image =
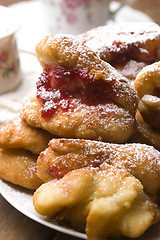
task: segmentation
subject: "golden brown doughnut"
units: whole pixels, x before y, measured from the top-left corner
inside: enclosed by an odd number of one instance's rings
[[[102,240],[108,237],[119,237],[123,235],[127,237],[134,238],[138,237],[143,234],[145,230],[153,224],[159,221],[160,217],[160,213],[157,205],[151,202],[148,197],[144,194],[142,185],[138,180],[124,170],[105,164],[100,169],[90,168],[84,168],[69,172],[69,173],[59,180],[53,180],[44,184],[35,191],[33,198],[33,202],[35,209],[39,214],[51,217],[57,215],[60,219],[64,219],[70,222],[73,226],[79,230],[85,230],[89,240]]]
[[[35,189],[39,187],[42,183],[42,181],[37,175],[36,166],[36,162],[37,156],[25,150],[19,149],[10,149],[3,150],[5,149],[0,149],[0,178],[17,185],[19,185],[23,187],[31,189]]]
[[[49,146],[45,151],[41,153],[37,160],[37,173],[40,178],[45,182],[54,178],[61,178],[70,171],[84,167],[92,166],[93,167],[98,167],[104,162],[119,168],[125,169],[131,174],[135,177],[139,179],[142,183],[146,192],[152,194],[156,194],[160,189],[160,152],[155,149],[151,146],[143,144],[111,144],[107,143],[88,140],[76,139],[54,139],[50,141]]]
[[[151,145],[155,147],[156,149],[160,150],[160,134],[157,130],[153,128],[148,124],[145,122],[142,116],[138,110],[136,114],[137,127],[137,131],[133,137],[132,141],[139,142]]]
[[[138,110],[137,114],[136,112],[136,116],[137,126],[138,132],[147,143],[152,145],[155,146],[159,151],[160,149],[160,62],[156,62],[156,63],[150,65],[144,68],[143,69],[137,76],[136,80],[135,81],[135,89],[137,90],[139,99]]]
[[[37,129],[30,126],[23,120],[19,117],[16,118],[8,122],[1,125],[0,126],[0,148],[7,149],[14,148],[12,149],[19,148],[20,148],[28,150],[34,153],[34,154],[38,154],[46,148],[50,139],[53,138],[53,135],[41,129]]]
[[[160,27],[156,24],[151,22],[139,23],[133,22],[135,23],[122,23],[111,25],[107,25],[95,28],[89,31],[78,36],[78,39],[84,43],[89,47],[95,52],[99,54],[100,58],[108,62],[118,70],[125,76],[129,79],[134,80],[138,72],[146,65],[154,62],[160,59],[159,53],[160,39]]]
[[[67,137],[98,139],[111,142],[124,142],[135,132],[135,122],[134,118],[137,105],[137,98],[135,90],[131,87],[127,80],[123,77],[113,68],[108,64],[98,58],[96,54],[83,44],[76,40],[76,38],[70,35],[51,35],[44,38],[36,47],[36,54],[44,70],[37,84],[37,93],[34,89],[25,99],[21,117],[26,120],[28,124],[34,127],[42,128],[58,136]]]

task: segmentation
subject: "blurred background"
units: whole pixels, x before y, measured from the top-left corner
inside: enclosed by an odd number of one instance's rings
[[[102,1],[94,0],[22,0],[0,0],[0,5],[7,6],[15,13],[15,18],[17,18],[21,25],[20,30],[17,35],[18,37],[18,46],[20,49],[27,50],[33,52],[35,45],[43,35],[50,33],[64,33],[79,34],[94,27],[115,22],[134,22],[132,21],[140,22],[153,21],[160,24],[159,10],[160,8],[160,0],[114,0],[100,0]]]
[[[130,6],[134,9],[139,10],[150,16],[156,23],[160,24],[160,17],[159,13],[160,7],[160,0],[133,0],[130,4]],[[6,6],[19,2],[23,1],[21,0],[0,0],[0,4]],[[31,0],[22,0],[25,1],[33,1]],[[122,2],[122,0],[119,0],[119,2]]]

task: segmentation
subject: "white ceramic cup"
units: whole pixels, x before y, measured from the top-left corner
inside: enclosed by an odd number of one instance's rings
[[[99,25],[104,25],[109,18],[110,17],[109,6],[111,0],[41,0],[42,4],[42,12],[44,16],[44,21],[47,28],[48,32],[53,33],[67,33],[74,34],[74,35],[82,33],[94,27],[101,26]]]
[[[0,6],[0,20],[1,24],[0,29],[0,94],[9,91],[13,89],[19,84],[21,79],[20,76],[20,70],[19,57],[17,47],[16,38],[15,34],[19,27],[20,26],[14,16],[11,10],[5,7]]]

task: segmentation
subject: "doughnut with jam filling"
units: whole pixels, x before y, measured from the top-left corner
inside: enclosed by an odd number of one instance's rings
[[[124,77],[119,74],[116,70],[107,63],[101,60],[97,55],[86,46],[82,44],[74,37],[70,35],[51,35],[44,38],[36,47],[36,53],[40,62],[43,67],[43,71],[37,84],[37,91],[33,90],[25,99],[21,117],[26,120],[29,125],[44,129],[58,136],[65,137],[69,137],[95,139],[99,139],[110,142],[124,142],[135,132],[135,122],[134,118],[137,105],[137,96],[135,91]]]
[[[36,211],[42,215],[51,217],[57,215],[58,218],[71,222],[72,226],[81,231],[86,231],[87,237],[88,240],[102,240],[108,237],[120,237],[121,235],[132,238],[136,238],[143,234],[146,229],[160,220],[160,212],[158,206],[152,202],[150,200],[144,193],[142,184],[134,177],[126,171],[115,167],[105,164],[98,168],[84,168],[72,171],[67,174],[60,180],[52,180],[44,184],[35,191],[33,198],[33,203]]]
[[[160,28],[157,24],[148,22],[142,23],[138,23],[122,23],[111,25],[98,27],[91,30],[78,36],[78,39],[84,43],[100,56],[101,59],[108,62],[118,70],[122,75],[126,76],[129,80],[134,80],[139,71],[145,66],[154,62],[160,60],[159,48],[160,44]]]
[[[150,65],[144,68],[138,75],[135,81],[135,89],[137,90],[139,99],[138,108],[136,115],[137,126],[138,134],[142,137],[138,139],[141,139],[151,145],[152,145],[159,150],[160,150],[160,62],[156,62],[156,63]]]
[[[146,192],[150,194],[156,194],[160,189],[160,152],[153,148],[154,147],[143,144],[113,144],[107,143],[88,140],[78,139],[52,139],[49,144],[49,147],[45,151],[41,153],[37,160],[37,173],[40,178],[45,182],[46,182],[54,178],[61,178],[70,171],[84,167],[98,167],[104,163],[115,166],[119,168],[125,169],[131,174],[135,177],[139,179],[142,183]]]

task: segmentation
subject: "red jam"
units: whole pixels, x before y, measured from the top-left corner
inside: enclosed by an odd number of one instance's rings
[[[160,98],[160,87],[156,87],[154,90],[154,95]]]
[[[46,173],[52,176],[57,179],[58,179],[62,178],[65,174],[65,172],[64,174],[62,170],[59,166],[55,165],[50,165],[46,171]]]
[[[68,169],[68,166],[64,164],[64,166],[62,163],[62,166],[59,166],[55,164],[51,164],[53,165],[49,165],[46,171],[46,173],[57,179],[61,179],[66,173],[67,175],[67,172],[74,170],[74,166],[72,167],[71,165]],[[95,156],[94,160],[90,162],[89,166],[91,167],[98,168],[104,161],[105,163],[106,158],[102,158],[104,157],[99,158]],[[77,170],[80,167],[80,168],[84,167],[88,167],[87,161],[85,165],[85,162],[84,165],[80,166],[79,167],[77,164]]]
[[[112,46],[113,47],[109,50],[112,51],[113,56],[110,63],[113,65],[119,63],[130,60],[130,59],[138,61],[142,61],[147,63],[151,63],[155,62],[155,61],[157,57],[157,52],[156,50],[150,51],[146,50],[148,49],[139,48],[138,46],[131,44],[128,45],[120,41],[113,41]],[[103,59],[103,55],[102,53],[102,57]]]
[[[46,68],[41,75],[37,84],[37,98],[42,102],[43,108],[41,113],[42,117],[49,120],[60,108],[64,112],[70,111],[74,110],[76,104],[79,103],[90,105],[96,105],[105,103],[108,100],[114,98],[114,93],[113,86],[116,80],[107,81],[100,79],[97,80],[90,77],[89,72],[87,68],[82,69],[76,68],[69,69],[63,66],[55,66]]]

